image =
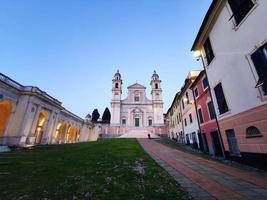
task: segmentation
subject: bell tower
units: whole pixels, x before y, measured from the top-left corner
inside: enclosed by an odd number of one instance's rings
[[[152,76],[150,84],[151,86],[151,92],[153,105],[154,117],[154,121],[153,125],[157,126],[161,126],[164,124],[163,113],[163,104],[162,95],[161,80],[159,79],[159,75],[158,75],[155,70]]]
[[[121,75],[119,72],[119,70],[118,69],[114,76],[114,78],[112,81],[112,92],[111,109],[111,124],[114,125],[120,125],[120,114],[121,102],[122,86],[122,82]]]

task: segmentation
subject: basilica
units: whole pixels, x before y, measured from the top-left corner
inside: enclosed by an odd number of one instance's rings
[[[162,96],[161,81],[158,74],[154,70],[151,80],[150,84],[151,88],[151,99],[147,98],[146,93],[146,87],[138,83],[133,84],[128,87],[128,94],[126,98],[122,100],[122,85],[123,83],[121,75],[118,70],[115,74],[112,83],[112,89],[111,112],[111,123],[106,133],[107,134],[115,135],[123,137],[147,137],[147,134],[160,135],[164,126],[163,111],[163,103]]]

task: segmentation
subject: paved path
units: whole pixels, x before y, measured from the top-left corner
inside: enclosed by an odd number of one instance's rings
[[[144,139],[138,139],[139,142],[145,150],[154,160],[171,174],[179,184],[196,199],[203,200],[212,200],[216,199],[223,200],[267,200],[267,179],[261,177],[255,174],[244,171],[225,165],[204,159],[188,153],[173,149],[152,140]]]

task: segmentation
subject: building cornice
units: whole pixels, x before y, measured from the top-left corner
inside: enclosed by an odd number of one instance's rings
[[[216,21],[223,8],[227,1],[228,0],[213,0],[207,12],[201,25],[196,38],[191,49],[191,51],[199,50],[204,42],[208,36]]]

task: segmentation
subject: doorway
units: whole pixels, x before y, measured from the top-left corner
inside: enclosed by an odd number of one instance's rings
[[[202,133],[203,141],[204,151],[207,153],[209,153],[209,149],[208,144],[206,133]]]
[[[215,156],[219,157],[223,157],[223,153],[221,143],[218,132],[216,131],[212,132],[211,131],[211,136],[213,144],[214,150],[214,152]]]
[[[234,156],[240,156],[240,152],[237,141],[234,130],[232,129],[228,130],[226,130],[227,139],[228,141],[230,154]]]
[[[140,119],[139,118],[135,118],[135,127],[140,127]]]
[[[198,136],[200,149],[203,153],[205,151],[204,142],[203,141],[202,134],[199,130],[198,132]]]

